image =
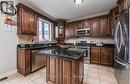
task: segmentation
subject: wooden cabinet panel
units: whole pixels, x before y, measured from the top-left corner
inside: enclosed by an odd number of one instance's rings
[[[50,84],[81,84],[83,83],[84,69],[83,57],[79,60],[66,60],[54,57],[47,57],[47,68],[46,66],[47,70],[46,68],[47,74],[46,72],[47,76],[46,74],[47,78],[47,83]]]
[[[75,22],[76,26],[76,29],[80,29],[84,28],[84,21],[77,21],[79,22]]]
[[[91,60],[90,58],[91,62],[91,63],[100,64],[100,48],[96,47],[92,47],[91,50]]]
[[[25,69],[25,51],[23,50],[17,50],[17,67],[23,71],[24,73]]]
[[[17,66],[18,72],[22,74],[22,75],[26,75],[30,73],[31,71],[31,62],[30,61],[31,57],[30,59],[31,55],[30,50],[19,50],[18,48],[17,53]]]
[[[21,34],[33,35],[37,35],[37,25],[38,19],[36,18],[38,18],[36,13],[31,9],[29,9],[23,5],[19,4],[18,6],[17,4],[17,14],[18,20],[17,18],[18,24],[18,32],[17,30],[19,36]]]
[[[99,19],[97,18],[93,19],[91,21],[91,36],[99,36],[100,29],[99,26]]]
[[[104,65],[109,66],[113,66],[113,50],[114,52],[113,48],[109,48],[97,47],[92,47],[91,50],[91,60],[90,58],[91,63]]]
[[[65,35],[67,39],[68,38],[76,37],[75,32],[76,34],[76,29],[81,28],[88,28],[89,26],[91,34],[89,37],[91,36],[92,37],[102,37],[100,38],[108,37],[112,37],[112,31],[115,31],[111,29],[113,28],[113,23],[115,22],[111,22],[110,19],[110,15],[104,15],[102,16],[97,17],[84,20],[76,22],[67,23],[68,26],[67,27],[65,31]],[[114,19],[112,18],[111,18],[112,20]]]
[[[84,28],[91,28],[91,20],[85,20],[84,23]]]
[[[109,16],[104,16],[106,17],[101,17],[100,20],[100,36],[105,36],[103,37],[107,36],[111,36],[111,30],[109,24]]]
[[[49,81],[53,82],[53,83],[57,82],[55,80],[56,77],[55,72],[55,66],[56,68],[55,63],[56,63],[55,58],[51,58],[50,61],[49,69],[50,67],[49,72]]]
[[[28,10],[24,9],[22,9],[22,17],[21,15],[22,19],[22,20],[21,24],[22,22],[21,26],[22,24],[21,28],[22,26],[21,33],[25,34],[23,33],[28,34],[32,34],[36,35],[37,33],[37,18],[36,14]]]
[[[76,25],[74,23],[71,23],[67,24],[67,25],[65,29],[65,38],[71,38],[75,37],[76,30],[75,29]]]
[[[68,24],[65,28],[65,38],[69,38],[70,36],[69,26]]]
[[[63,59],[63,84],[71,84],[71,61],[64,61]]]
[[[101,64],[111,66],[113,66],[113,48],[101,48]]]

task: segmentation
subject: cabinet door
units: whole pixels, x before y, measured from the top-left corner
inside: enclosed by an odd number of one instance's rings
[[[109,16],[105,16],[107,17],[101,17],[100,20],[100,36],[110,36],[111,34],[111,30],[109,26]]]
[[[31,11],[24,9],[22,9],[22,16],[19,17],[23,17],[21,19],[21,33],[24,34],[37,35],[37,15]]]
[[[75,35],[75,31],[76,33],[75,28],[75,24],[74,23],[70,24],[69,30],[70,36],[70,37],[74,37]]]
[[[65,28],[65,38],[69,38],[70,37],[69,28],[69,24],[67,24]]]
[[[20,70],[23,74],[25,71],[25,50],[17,50],[17,68],[19,68],[19,72]]]
[[[65,29],[65,36],[66,38],[70,38],[75,37],[75,31],[76,33],[75,27],[76,27],[75,23],[71,23],[67,24],[67,25]]]
[[[91,28],[91,20],[85,20],[84,23],[84,28]]]
[[[79,21],[75,23],[76,25],[77,30],[78,29],[82,29],[84,24],[84,21]]]
[[[100,48],[98,47],[92,47],[91,50],[91,58],[90,56],[91,60],[90,58],[91,62],[91,63],[100,64]]]
[[[91,36],[99,36],[99,34],[100,30],[98,29],[100,29],[99,26],[99,19],[97,18],[93,19],[92,18],[91,25]]]
[[[104,65],[113,66],[113,48],[101,48],[101,64]]]

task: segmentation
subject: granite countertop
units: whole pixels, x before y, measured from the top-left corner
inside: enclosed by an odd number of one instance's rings
[[[51,49],[49,50],[43,50],[39,51],[39,54],[47,56],[49,56],[61,58],[71,60],[79,60],[81,58],[85,51],[74,50],[66,49],[67,50],[59,49]]]
[[[38,50],[47,48],[52,47],[56,46],[55,45],[47,44],[19,44],[18,46],[17,44],[17,49],[21,49],[32,50]]]
[[[103,47],[114,48],[115,46],[115,44],[104,44],[101,46],[97,46],[96,44],[84,43],[86,44],[82,44],[89,47]],[[75,45],[72,43],[64,43],[67,45]]]

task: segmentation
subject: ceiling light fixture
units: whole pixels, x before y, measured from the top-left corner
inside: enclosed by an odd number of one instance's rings
[[[80,4],[84,1],[82,0],[74,0],[74,3],[77,5],[82,5]]]

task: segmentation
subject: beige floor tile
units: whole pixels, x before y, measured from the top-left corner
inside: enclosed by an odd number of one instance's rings
[[[108,67],[106,66],[98,65],[98,69],[107,71],[108,69]]]
[[[9,84],[9,82],[5,80],[4,81],[0,81],[0,84]]]
[[[11,84],[13,84],[17,82],[22,79],[24,78],[17,76],[9,78],[6,80]]]
[[[104,70],[99,70],[99,74],[102,75],[110,76],[109,72]]]
[[[94,64],[84,64],[84,83],[82,84],[117,84],[116,81],[114,74],[114,69],[110,67],[102,66]],[[47,84],[46,81],[46,68],[42,68],[44,69],[41,69],[25,77],[18,73],[16,73],[12,75],[11,74],[8,78],[10,79],[5,80],[0,82],[0,84]]]
[[[99,79],[99,74],[95,73],[88,73],[88,78]]]
[[[111,76],[104,75],[100,75],[100,80],[102,81],[106,81],[111,83],[115,83],[114,82]]]
[[[96,68],[89,68],[89,73],[99,73],[99,70]]]
[[[98,68],[98,65],[94,64],[90,64],[90,68]]]
[[[115,84],[113,82],[103,81],[105,80],[102,81],[101,79],[101,84]]]
[[[33,81],[26,78],[24,79],[14,83],[15,84],[35,84],[35,82],[33,82]]]
[[[98,79],[88,78],[87,80],[87,84],[100,84],[100,80]]]

